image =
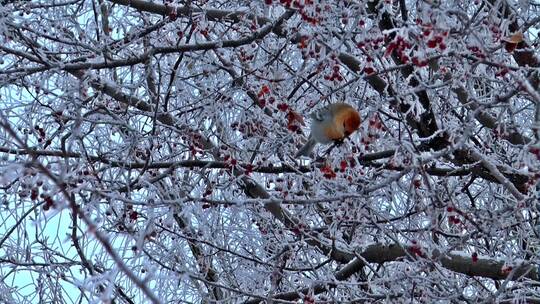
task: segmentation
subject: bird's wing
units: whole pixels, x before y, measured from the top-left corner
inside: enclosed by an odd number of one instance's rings
[[[331,119],[332,115],[332,109],[333,105],[329,105],[327,106],[316,110],[310,114],[310,118],[313,120],[315,120],[321,122],[325,120]]]
[[[317,121],[321,122],[325,119],[324,114],[322,110],[319,110],[314,112],[309,115],[311,119]]]

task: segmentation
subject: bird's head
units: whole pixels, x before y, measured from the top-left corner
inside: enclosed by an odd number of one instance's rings
[[[342,117],[345,136],[348,136],[354,132],[359,128],[361,120],[358,112],[352,108],[346,110]]]

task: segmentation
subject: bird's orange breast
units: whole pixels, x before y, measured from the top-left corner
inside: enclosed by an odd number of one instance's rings
[[[344,138],[344,134],[342,126],[341,128],[335,125],[333,125],[330,127],[325,128],[325,135],[330,139],[335,140],[339,140]]]

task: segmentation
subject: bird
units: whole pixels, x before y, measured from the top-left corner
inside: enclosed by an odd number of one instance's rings
[[[301,149],[295,154],[295,158],[298,158],[302,156],[309,156],[317,144],[328,144],[334,142],[340,142],[358,129],[360,125],[361,121],[359,113],[351,105],[344,103],[333,103],[310,114],[311,122],[311,130],[307,141]]]

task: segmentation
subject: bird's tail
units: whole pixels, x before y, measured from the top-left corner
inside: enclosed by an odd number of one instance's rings
[[[294,157],[297,158],[301,157],[302,156],[309,156],[312,152],[317,142],[316,142],[314,138],[310,136],[308,140],[300,150],[296,153]]]

